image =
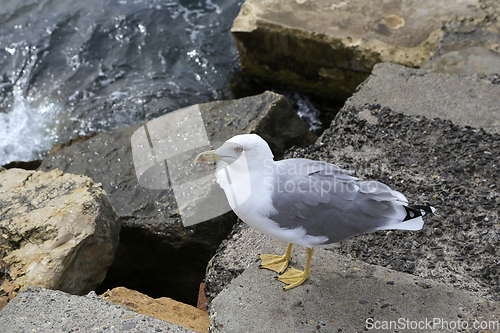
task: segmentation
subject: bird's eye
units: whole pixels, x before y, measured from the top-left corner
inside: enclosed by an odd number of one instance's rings
[[[235,147],[235,152],[238,153],[242,153],[244,149],[241,147],[237,147],[236,149]]]

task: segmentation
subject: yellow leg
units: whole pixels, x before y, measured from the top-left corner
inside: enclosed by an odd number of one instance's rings
[[[307,280],[310,274],[310,268],[312,256],[314,249],[310,248],[306,248],[307,257],[304,271],[300,271],[293,268],[291,268],[285,273],[276,278],[289,286],[284,287],[284,290],[288,290],[295,287],[300,285],[306,280]]]
[[[289,261],[291,258],[292,245],[294,244],[289,243],[285,254],[281,256],[277,255],[261,254],[260,257],[262,261],[261,265],[258,267],[261,268],[268,269],[277,272],[281,274],[285,271],[288,266]]]

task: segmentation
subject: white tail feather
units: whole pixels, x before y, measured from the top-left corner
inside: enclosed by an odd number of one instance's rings
[[[376,229],[378,230],[414,230],[412,231],[420,230],[422,229],[424,222],[421,216],[419,216],[419,217],[405,221],[400,223],[389,225],[383,226]]]

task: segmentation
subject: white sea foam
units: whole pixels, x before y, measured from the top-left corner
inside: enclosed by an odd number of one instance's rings
[[[14,104],[9,113],[0,113],[0,165],[4,165],[13,161],[28,161],[42,157],[43,153],[49,151],[58,138],[58,121],[54,120],[61,110],[61,105],[53,102],[45,102],[33,108],[23,96],[14,96]]]

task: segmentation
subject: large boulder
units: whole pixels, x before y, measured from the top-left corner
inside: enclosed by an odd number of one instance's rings
[[[235,214],[230,212],[206,222],[184,227],[182,223],[173,190],[154,190],[141,187],[138,182],[132,156],[131,137],[140,126],[138,125],[95,135],[61,147],[42,162],[41,170],[59,169],[76,174],[82,174],[102,183],[122,222],[120,244],[115,262],[111,267],[101,292],[117,286],[123,286],[140,291],[152,297],[168,296],[189,304],[196,304],[199,284],[203,280],[206,264],[214,254],[221,241],[227,236],[236,220]],[[220,101],[198,105],[210,142],[222,142],[235,135],[245,133],[258,133],[273,143],[272,148],[275,155],[281,156],[287,148],[293,145],[308,145],[318,138],[310,132],[284,97],[270,91],[259,95],[230,101]]]
[[[364,261],[427,278],[431,278],[461,288],[485,293],[497,298],[500,291],[500,270],[498,266],[500,239],[499,211],[500,201],[498,182],[500,175],[500,135],[488,133],[483,130],[454,124],[450,120],[431,119],[421,116],[404,115],[387,107],[366,105],[359,107],[347,107],[340,112],[331,127],[325,131],[314,146],[307,150],[298,149],[288,156],[325,160],[356,171],[356,176],[362,179],[380,181],[403,193],[413,203],[429,203],[437,209],[435,216],[426,216],[423,230],[419,232],[391,231],[359,236],[341,243],[341,251]]]
[[[108,268],[113,261],[118,244],[120,225],[117,215],[100,184],[96,184],[86,176],[67,174],[57,169],[47,172],[11,169],[0,172],[0,308],[4,307],[7,301],[13,298],[19,291],[28,286],[40,286],[52,289],[57,289],[73,294],[86,294],[101,283],[104,279]]]
[[[269,81],[275,82],[331,98],[343,100],[352,94],[356,86],[366,78],[375,64],[381,62],[390,62],[410,67],[419,67],[427,62],[443,37],[443,24],[447,21],[456,21],[457,16],[462,21],[481,21],[487,17],[478,0],[426,0],[386,1],[380,0],[367,2],[363,0],[340,1],[322,0],[309,1],[305,0],[288,1],[278,0],[246,0],[231,29],[239,52],[241,66],[247,73]]]

